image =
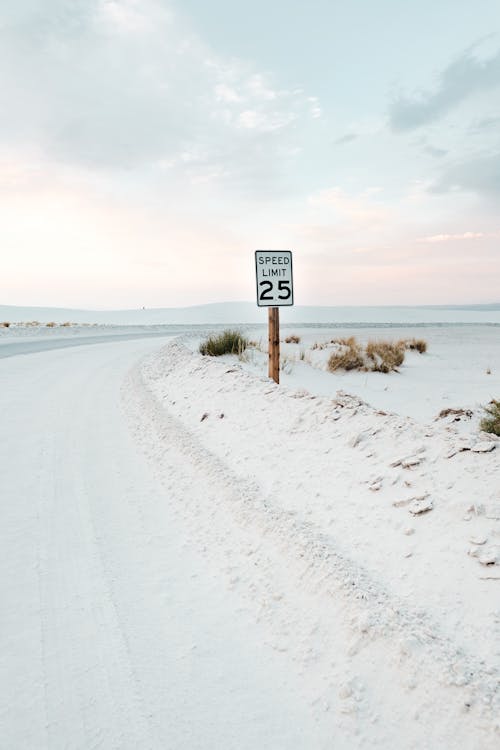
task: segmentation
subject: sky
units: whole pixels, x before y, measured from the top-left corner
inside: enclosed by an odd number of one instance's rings
[[[254,249],[292,249],[295,303],[313,305],[457,304],[500,302],[500,3],[496,0],[266,0],[49,0],[1,0],[0,21],[0,304],[81,307],[101,309],[180,306],[235,300],[255,300]]]

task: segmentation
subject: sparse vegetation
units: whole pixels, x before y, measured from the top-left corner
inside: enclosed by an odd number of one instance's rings
[[[9,328],[11,324],[11,323],[7,321],[5,321],[0,325],[5,328]]]
[[[328,370],[332,372],[342,369],[347,371],[354,370],[363,370],[365,367],[365,360],[363,356],[362,348],[355,338],[352,337],[344,341],[346,342],[339,345],[340,349],[332,353],[328,360]]]
[[[248,347],[248,341],[239,331],[227,329],[218,335],[212,335],[200,344],[199,351],[202,355],[211,356],[220,356],[226,354],[235,354],[239,355]]]
[[[46,327],[51,327],[51,328],[56,326],[56,323],[52,321],[46,323]]]
[[[436,419],[443,419],[449,417],[453,417],[454,421],[460,421],[463,416],[468,419],[472,418],[473,414],[472,410],[468,409],[458,408],[446,408],[441,410]]]
[[[343,369],[347,371],[354,370],[388,373],[397,370],[403,362],[405,357],[405,348],[402,342],[378,341],[369,341],[364,348],[354,336],[349,338],[335,339],[330,342],[338,347],[331,355],[328,361],[328,370],[332,372]],[[318,344],[312,348],[323,349],[324,345]]]
[[[417,351],[421,354],[424,354],[427,350],[427,342],[422,339],[418,339],[413,338],[409,339],[402,339],[397,343],[405,348],[403,349]]]
[[[386,341],[369,341],[366,346],[366,355],[369,361],[369,369],[376,372],[388,373],[398,369],[404,361],[405,355],[405,347],[399,342],[394,343]]]
[[[484,409],[487,415],[481,420],[480,425],[481,429],[485,432],[500,436],[500,400],[493,399]]]
[[[285,343],[291,343],[296,344],[300,343],[300,337],[294,334],[290,335],[285,338]]]

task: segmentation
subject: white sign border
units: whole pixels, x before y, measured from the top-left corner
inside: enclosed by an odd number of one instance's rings
[[[259,249],[255,251],[255,262],[256,280],[257,302],[257,307],[288,307],[294,305],[294,295],[293,272],[293,250],[267,250]],[[290,272],[291,294],[291,302],[287,301],[277,302],[274,301],[268,304],[259,302],[259,279],[257,257],[257,253],[281,254],[288,253],[290,256]]]

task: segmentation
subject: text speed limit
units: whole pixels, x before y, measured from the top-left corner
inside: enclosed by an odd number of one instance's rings
[[[292,251],[258,250],[255,253],[257,290],[257,306],[273,307],[293,305]]]

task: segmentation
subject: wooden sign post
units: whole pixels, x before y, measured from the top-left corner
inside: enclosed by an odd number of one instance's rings
[[[279,384],[280,354],[279,310],[279,307],[268,307],[268,349],[269,355],[268,376]]]
[[[279,306],[293,306],[293,290],[292,257],[291,251],[268,250],[257,250],[255,254],[257,291],[257,306],[262,307],[269,307],[268,311],[269,375],[275,382],[279,384],[280,356]]]

